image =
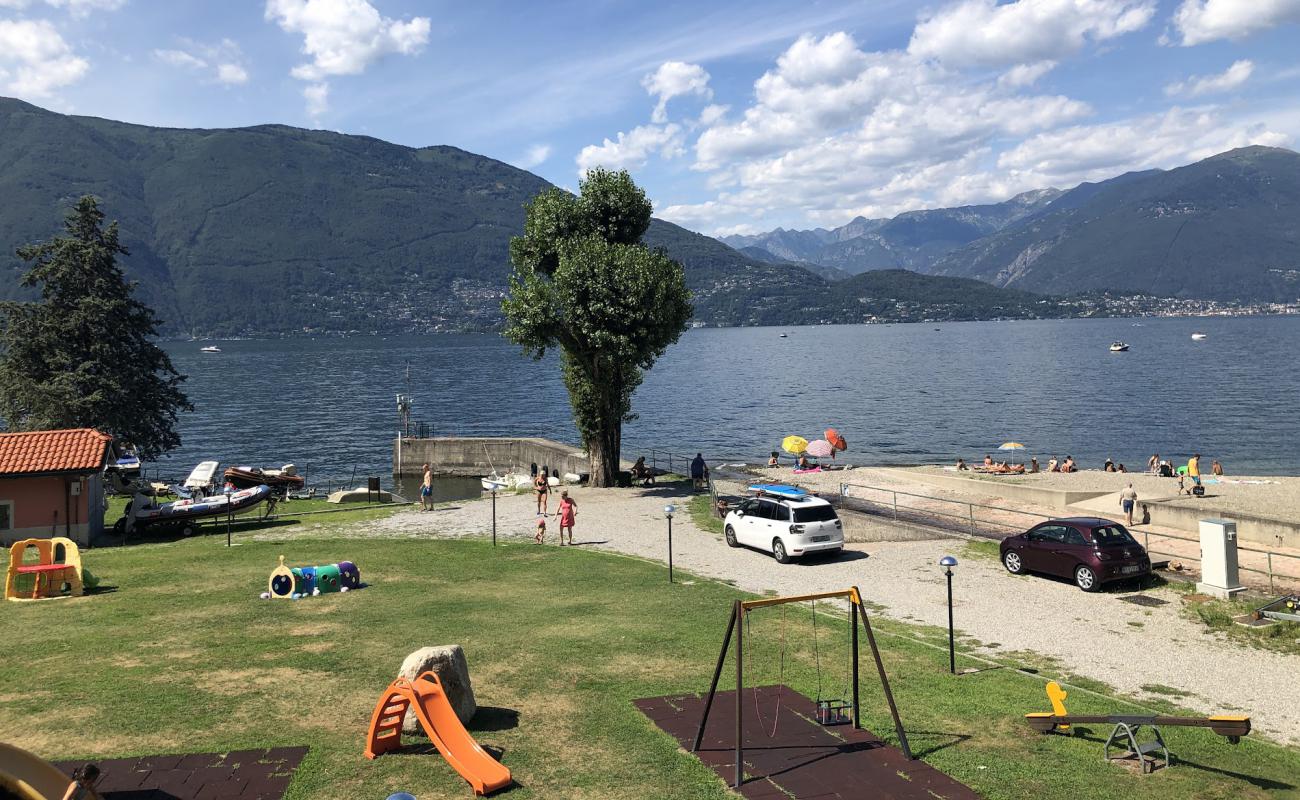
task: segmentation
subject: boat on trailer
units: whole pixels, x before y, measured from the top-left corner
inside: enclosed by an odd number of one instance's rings
[[[272,497],[272,487],[262,485],[227,494],[219,494],[207,497],[198,496],[160,504],[156,503],[155,499],[143,494],[136,494],[128,504],[124,516],[115,524],[115,533],[126,534],[147,529],[167,527],[179,528],[183,535],[190,535],[201,521],[250,513]]]

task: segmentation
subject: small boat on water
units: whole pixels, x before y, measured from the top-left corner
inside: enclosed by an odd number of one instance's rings
[[[249,513],[272,496],[271,487],[259,486],[230,494],[219,494],[209,497],[198,496],[161,504],[142,494],[138,494],[128,503],[123,517],[115,524],[115,532],[122,534],[153,527],[172,526],[179,527],[185,536],[194,532],[194,523],[207,518],[218,518]]]
[[[1208,338],[1208,335],[1202,332],[1195,332],[1190,335],[1193,340],[1203,340]]]
[[[788,338],[788,334],[784,333],[780,333],[782,334],[779,334],[779,338]]]
[[[222,352],[220,348],[216,346],[206,346],[202,348],[201,347],[200,352],[207,353],[218,353]]]
[[[1110,345],[1109,350],[1112,352],[1123,352],[1128,351],[1130,346],[1126,343],[1119,341],[1115,341]]]
[[[225,470],[224,475],[225,480],[240,489],[261,485],[267,485],[280,492],[302,489],[305,483],[304,477],[297,474],[295,464],[285,464],[280,469],[260,468],[246,466],[230,467]]]

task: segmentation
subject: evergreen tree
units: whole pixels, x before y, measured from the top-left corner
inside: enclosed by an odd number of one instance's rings
[[[508,320],[505,335],[538,359],[551,347],[561,348],[564,381],[569,392],[576,425],[589,452],[591,486],[613,486],[620,458],[622,423],[632,420],[631,400],[645,373],[686,328],[692,309],[682,266],[659,249],[652,250],[640,241],[651,220],[651,204],[625,171],[593,169],[581,181],[578,197],[556,188],[542,192],[527,205],[524,235],[511,240],[511,256],[515,269],[503,308]]]
[[[193,409],[179,387],[185,378],[174,369],[169,356],[152,341],[159,323],[152,310],[132,296],[132,287],[117,264],[117,256],[129,254],[119,241],[116,221],[104,228],[104,216],[94,198],[85,195],[67,215],[64,235],[18,249],[18,256],[32,265],[21,281],[24,287],[40,287],[40,302],[0,302],[0,415],[10,431],[94,427],[136,447],[142,459],[153,459],[181,444],[175,428],[179,411]]]

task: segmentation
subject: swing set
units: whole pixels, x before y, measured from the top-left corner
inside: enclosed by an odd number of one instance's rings
[[[750,612],[763,608],[805,602],[812,602],[813,630],[813,646],[818,678],[818,695],[816,699],[816,721],[824,726],[849,722],[845,711],[850,712],[853,728],[860,729],[858,626],[860,621],[870,647],[894,724],[901,751],[909,761],[913,758],[859,589],[855,586],[845,590],[747,601],[735,601],[692,748],[693,753],[698,753],[725,661],[734,637],[734,658],[736,669],[735,776],[733,787],[738,789],[743,781],[743,740],[744,640]],[[817,639],[816,600],[846,599],[850,607],[849,620],[851,677],[851,700],[822,698],[820,654]],[[782,608],[780,674],[784,680],[786,615]],[[776,710],[769,738],[775,736],[780,714],[780,692],[778,688]],[[754,686],[755,710],[760,726],[766,730],[758,703],[758,689]]]

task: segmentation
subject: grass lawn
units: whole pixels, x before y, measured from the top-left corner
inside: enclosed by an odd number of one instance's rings
[[[736,589],[705,580],[669,585],[662,566],[587,550],[515,544],[495,548],[481,540],[349,539],[322,537],[279,543],[242,542],[227,550],[222,536],[84,552],[83,560],[113,591],[69,600],[0,605],[0,639],[10,646],[0,669],[0,726],[5,739],[49,758],[86,758],[308,744],[310,750],[289,791],[292,798],[378,798],[402,789],[422,798],[471,796],[468,788],[439,756],[422,753],[363,759],[364,735],[372,706],[406,654],[424,645],[461,643],[466,651],[479,705],[518,712],[488,712],[471,728],[482,743],[499,748],[521,787],[507,795],[518,798],[719,798],[731,796],[722,782],[630,706],[633,698],[705,689]],[[1248,740],[1233,748],[1205,730],[1165,729],[1177,766],[1145,778],[1101,762],[1102,727],[1072,738],[1033,734],[1019,715],[1049,707],[1040,680],[1006,668],[950,677],[946,652],[894,633],[938,641],[934,630],[880,623],[882,649],[914,751],[989,798],[1247,798],[1300,796],[1300,753]],[[752,684],[783,681],[812,696],[816,691],[811,614],[802,606],[756,611],[745,664]],[[295,566],[353,560],[368,588],[294,602],[258,600],[280,552]],[[817,631],[825,696],[842,696],[847,680],[847,638],[842,621],[822,616]],[[893,733],[864,642],[863,723],[889,740]],[[1130,710],[1129,706],[1075,692],[1067,702],[1078,714]],[[789,648],[781,675],[779,643],[784,624]]]

